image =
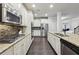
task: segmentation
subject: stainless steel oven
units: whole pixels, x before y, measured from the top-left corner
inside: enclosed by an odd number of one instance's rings
[[[8,6],[10,5],[4,4],[0,4],[0,22],[6,22],[16,24],[21,24],[22,22],[22,17],[20,13],[19,14],[18,10],[12,8]]]

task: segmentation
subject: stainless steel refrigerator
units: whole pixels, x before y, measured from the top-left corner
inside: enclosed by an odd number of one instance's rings
[[[31,25],[31,29],[32,37],[37,37],[35,36],[42,37],[47,37],[48,29],[48,24],[44,23],[41,23],[40,26],[35,26],[37,27],[33,26],[33,22]],[[35,34],[36,32],[36,36]]]

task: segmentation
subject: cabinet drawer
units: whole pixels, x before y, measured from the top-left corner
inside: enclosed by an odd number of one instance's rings
[[[24,53],[24,40],[21,40],[21,41],[14,45],[14,55],[23,55]]]
[[[14,53],[14,49],[15,48],[11,47],[10,48],[3,52],[1,55],[13,55]]]

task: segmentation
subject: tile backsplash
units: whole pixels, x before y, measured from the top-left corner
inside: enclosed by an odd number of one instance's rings
[[[4,38],[5,36],[9,37],[18,33],[20,29],[16,26],[12,26],[3,24],[0,24],[0,39]]]

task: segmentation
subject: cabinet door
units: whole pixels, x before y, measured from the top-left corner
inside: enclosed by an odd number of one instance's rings
[[[7,3],[7,4],[10,8],[17,9],[19,4],[15,3]]]
[[[56,37],[56,52],[59,56],[61,53],[61,49],[60,38]]]
[[[48,34],[48,40],[52,47],[55,49],[56,41],[55,43],[56,39],[55,41],[55,36],[51,35],[53,34]]]
[[[56,38],[53,34],[53,47],[56,52]]]
[[[28,50],[28,43],[27,39],[29,38],[25,37],[24,40],[25,41],[24,46],[24,52],[25,50],[24,54],[26,54]]]
[[[25,50],[25,52],[26,54],[33,40],[31,39],[31,35],[29,35],[25,37],[25,45],[24,43]]]
[[[52,35],[50,34],[48,34],[48,40],[51,45],[52,45],[51,39],[52,41]]]
[[[15,44],[14,47],[14,55],[24,55],[24,40],[21,40],[21,41]]]
[[[27,40],[27,48],[28,50],[32,42],[31,35],[28,35],[27,38],[26,42]]]
[[[3,52],[1,55],[13,55],[14,53],[14,47],[10,47],[10,48]]]
[[[50,34],[48,34],[48,39],[47,39],[49,42],[50,38]]]
[[[48,40],[51,45],[54,49],[56,53],[60,55],[61,53],[61,49],[60,38],[57,37],[57,36],[50,34],[48,34]]]

